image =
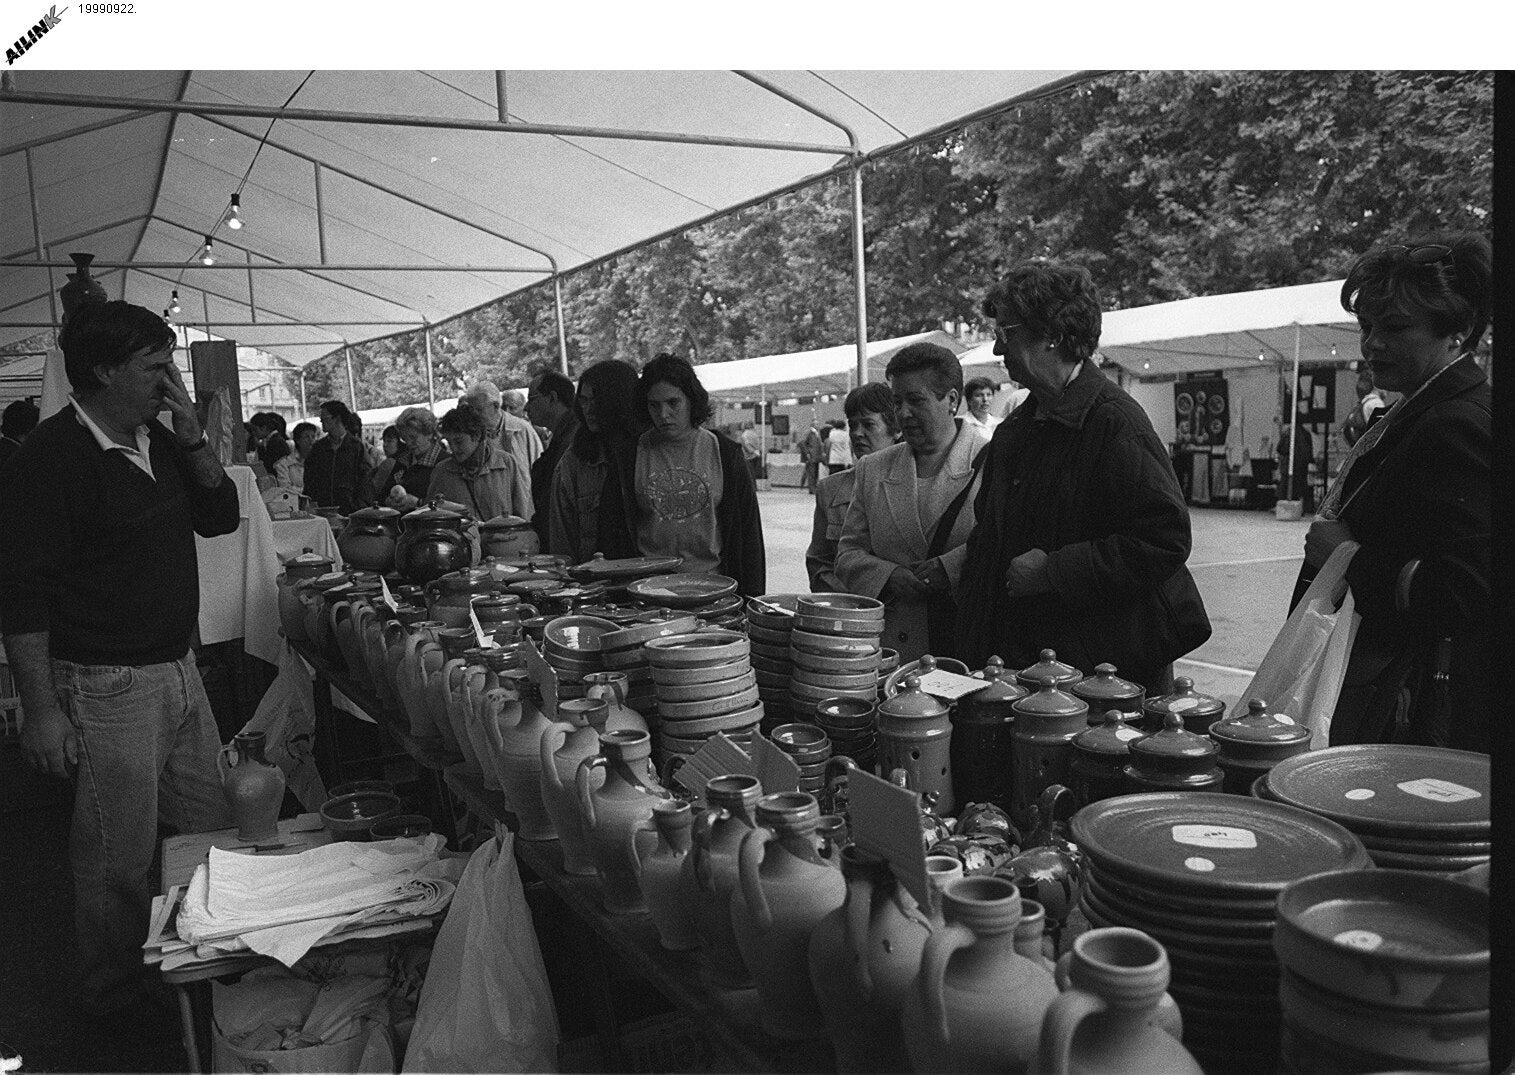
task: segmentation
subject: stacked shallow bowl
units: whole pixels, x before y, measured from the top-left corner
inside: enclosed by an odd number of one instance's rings
[[[1173,970],[1169,989],[1184,1016],[1184,1043],[1205,1066],[1229,1071],[1272,1072],[1277,1069],[1282,1019],[1279,997],[1280,967],[1273,946],[1279,892],[1295,880],[1325,870],[1363,870],[1372,865],[1366,850],[1353,834],[1331,820],[1280,804],[1220,793],[1164,792],[1121,796],[1088,805],[1072,818],[1072,837],[1090,861],[1080,905],[1091,927],[1124,926],[1143,930],[1166,947]]]
[[[826,593],[799,596],[790,639],[791,680],[789,689],[791,718],[813,724],[817,705],[830,698],[851,697],[873,702],[878,694],[878,674],[884,618],[884,604],[874,599],[850,594]]]
[[[1491,851],[1490,757],[1485,754],[1425,746],[1380,744],[1331,747],[1282,761],[1253,785],[1257,797],[1291,805],[1334,820],[1358,835],[1379,868],[1451,873],[1488,863]]]
[[[749,598],[746,604],[747,631],[751,644],[751,660],[765,712],[762,727],[764,733],[789,721],[789,689],[792,676],[790,653],[790,638],[800,594],[769,594],[758,598]]]
[[[713,573],[676,573],[659,575],[635,580],[626,584],[626,594],[647,608],[662,608],[695,615],[711,626],[741,631],[747,627],[743,609],[743,599],[736,592],[738,583],[733,578]]]
[[[606,671],[621,672],[627,676],[627,705],[648,719],[650,729],[657,715],[657,699],[653,673],[643,645],[653,639],[689,633],[697,628],[698,622],[694,616],[674,613],[666,610],[657,610],[634,622],[617,624],[618,629],[600,635],[600,658]]]
[[[1349,1073],[1411,1070],[1426,1072],[1489,1070],[1490,990],[1490,904],[1488,893],[1467,884],[1421,872],[1378,869],[1316,875],[1287,886],[1280,897],[1275,946],[1282,968],[1280,996],[1283,1013],[1282,1071],[1299,1075],[1345,1075]]]
[[[862,771],[872,773],[877,759],[877,704],[858,698],[838,697],[824,701],[817,706],[814,722],[829,738],[833,755],[850,757]]]
[[[724,629],[706,628],[696,632],[652,639],[643,646],[655,683],[658,723],[654,740],[656,765],[661,769],[672,755],[693,755],[711,737],[720,732],[745,747],[762,719],[763,709],[749,657],[749,642],[744,634]]]
[[[587,688],[584,683],[584,676],[605,670],[600,653],[600,637],[619,628],[613,621],[592,616],[574,615],[560,617],[550,621],[544,630],[542,649],[544,658],[556,673],[559,699],[584,698]]]

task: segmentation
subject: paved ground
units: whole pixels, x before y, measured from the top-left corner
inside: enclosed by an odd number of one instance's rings
[[[1192,508],[1193,544],[1189,565],[1206,605],[1214,630],[1211,640],[1176,666],[1176,674],[1191,676],[1200,691],[1224,699],[1229,706],[1239,699],[1285,618],[1290,595],[1301,562],[1304,536],[1310,521],[1280,522],[1270,512]],[[814,501],[809,495],[795,488],[776,488],[759,494],[767,546],[768,586],[771,592],[804,592],[809,590],[803,559],[812,529]]]

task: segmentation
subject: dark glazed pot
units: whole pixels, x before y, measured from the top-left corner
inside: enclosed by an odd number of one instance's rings
[[[472,547],[467,534],[464,515],[438,507],[434,499],[430,507],[410,513],[401,519],[401,532],[396,544],[395,567],[413,583],[424,585],[446,574],[469,566],[473,559]]]

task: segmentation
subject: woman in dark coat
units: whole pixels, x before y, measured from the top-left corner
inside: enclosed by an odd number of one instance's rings
[[[1354,444],[1306,536],[1304,569],[1295,598],[1339,543],[1351,539],[1360,544],[1346,575],[1361,620],[1330,731],[1330,743],[1407,742],[1489,751],[1491,708],[1491,388],[1473,354],[1491,321],[1491,247],[1483,236],[1464,234],[1427,242],[1378,248],[1357,259],[1342,286],[1342,306],[1360,321],[1362,355],[1378,387],[1404,396]]]
[[[349,434],[347,419],[353,413],[339,400],[328,400],[320,405],[318,412],[325,435],[313,445],[304,467],[304,493],[319,507],[336,507],[345,516],[366,505],[369,469],[367,456],[360,437]]]

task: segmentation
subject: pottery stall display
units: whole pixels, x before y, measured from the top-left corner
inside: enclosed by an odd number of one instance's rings
[[[692,849],[681,867],[681,887],[694,918],[695,929],[700,943],[704,981],[713,987],[735,989],[750,987],[753,978],[733,933],[730,906],[732,895],[739,881],[739,852],[745,835],[757,827],[756,804],[764,795],[758,778],[743,773],[712,777],[705,786],[706,806],[694,818]]]
[[[1222,791],[1225,776],[1216,761],[1220,748],[1218,743],[1208,736],[1195,734],[1186,730],[1183,716],[1170,710],[1165,716],[1163,728],[1153,734],[1140,737],[1129,744],[1129,762],[1123,770],[1127,792],[1136,793],[1152,791]]]
[[[645,607],[670,609],[697,616],[708,625],[738,631],[746,630],[743,598],[736,593],[737,583],[735,579],[715,573],[675,573],[658,575],[632,580],[626,584],[627,595]]]
[[[877,762],[877,707],[875,703],[853,697],[840,697],[826,700],[817,705],[813,722],[829,738],[833,755],[851,758],[859,768],[866,772],[873,772]]]
[[[1171,694],[1147,699],[1143,705],[1138,727],[1147,734],[1155,734],[1164,728],[1166,714],[1176,713],[1182,717],[1186,731],[1199,735],[1207,735],[1212,724],[1224,717],[1226,705],[1222,700],[1196,691],[1189,677],[1179,676],[1174,679],[1174,689]]]
[[[884,604],[874,599],[852,594],[802,594],[797,600],[794,621],[790,634],[791,680],[789,684],[790,712],[794,719],[810,722],[818,704],[833,697],[855,697],[869,702],[876,700],[880,641],[884,627]]]
[[[921,687],[920,676],[912,674],[905,681],[905,689],[878,704],[878,765],[881,773],[905,772],[910,788],[921,793],[924,800],[939,814],[951,814],[955,807],[951,761],[952,726],[948,707],[939,699],[926,693]]]
[[[1278,923],[1273,942],[1281,965],[1282,1071],[1293,1073],[1346,1073],[1411,1070],[1425,1072],[1489,1070],[1490,1026],[1490,900],[1487,892],[1447,879],[1410,871],[1378,869],[1318,874],[1287,886],[1278,896]]]
[[[647,909],[640,886],[635,834],[649,825],[655,803],[673,797],[659,782],[651,764],[651,740],[646,732],[619,731],[599,733],[600,752],[582,762],[576,774],[575,783],[583,831],[600,883],[600,894],[606,910],[615,914],[641,913]],[[603,782],[594,787],[594,774],[603,768]]]
[[[747,632],[751,643],[750,658],[765,711],[762,729],[765,733],[772,727],[802,718],[791,714],[789,688],[793,670],[790,651],[791,634],[800,594],[769,594],[746,599]]]
[[[1117,666],[1107,663],[1101,663],[1095,667],[1094,674],[1086,677],[1068,688],[1069,692],[1085,701],[1089,708],[1088,721],[1092,727],[1103,723],[1103,714],[1110,709],[1125,713],[1140,712],[1145,700],[1145,692],[1143,687],[1117,676]]]
[[[1072,818],[1071,835],[1090,863],[1080,906],[1091,928],[1122,926],[1144,931],[1164,946],[1173,969],[1169,990],[1183,1012],[1184,1044],[1203,1064],[1230,1071],[1274,1072],[1278,1065],[1282,1015],[1279,1002],[1280,968],[1273,946],[1279,895],[1292,881],[1329,870],[1367,870],[1372,862],[1358,837],[1331,820],[1276,803],[1213,792],[1161,792],[1120,796],[1084,807]]]
[[[1381,744],[1330,747],[1283,760],[1257,782],[1256,795],[1329,818],[1355,833],[1378,867],[1450,874],[1489,863],[1491,851],[1491,767],[1489,755],[1429,746]]]
[[[265,752],[265,731],[236,733],[231,743],[222,747],[217,757],[223,794],[238,830],[238,840],[257,841],[276,836],[278,819],[284,796],[286,781],[283,771],[267,759]]]
[[[1010,705],[1015,717],[1011,730],[1010,814],[1013,822],[1024,832],[1033,826],[1032,807],[1046,788],[1055,785],[1068,785],[1070,781],[1074,738],[1087,729],[1087,703],[1057,686],[1059,672],[1047,671],[1039,679],[1027,681],[1028,671],[1017,674],[1020,683],[1037,682],[1039,686]],[[1051,650],[1042,652],[1049,664]]]
[[[693,633],[700,624],[695,616],[675,613],[668,610],[641,610],[634,620],[620,623],[617,630],[600,635],[600,657],[605,670],[620,673],[626,677],[626,704],[650,720],[656,717],[658,677],[664,674],[650,663],[644,644],[655,639]],[[686,683],[689,678],[680,670],[669,670],[666,674],[668,684]]]
[[[644,643],[644,653],[655,674],[658,719],[656,763],[661,771],[673,755],[693,755],[712,735],[723,733],[741,746],[749,742],[763,716],[763,708],[749,660],[750,644],[745,634],[722,629],[704,629],[693,633],[656,638]]]
[[[1008,811],[1011,797],[1012,741],[1011,734],[1015,717],[1013,703],[1030,693],[1015,681],[1013,673],[1007,673],[1000,657],[991,656],[983,669],[972,674],[974,678],[985,680],[989,685],[959,699],[952,712],[951,764],[955,799],[959,802],[990,802]]]
[[[440,501],[434,498],[428,505],[403,516],[400,521],[401,531],[395,546],[395,568],[413,583],[423,585],[451,572],[468,567],[474,560],[474,550],[467,531],[467,520],[462,514],[440,507]]]
[[[688,951],[699,947],[699,938],[695,928],[693,907],[682,883],[683,864],[691,848],[692,807],[689,803],[674,799],[654,802],[652,824],[658,838],[655,847],[645,854],[638,853],[637,862],[639,880],[647,906],[663,947],[673,951]]]
[[[1280,761],[1310,751],[1311,732],[1288,715],[1269,712],[1265,699],[1249,699],[1247,713],[1215,721],[1210,727],[1209,735],[1219,746],[1217,761],[1224,774],[1224,790],[1230,793],[1247,795],[1254,783]]]
[[[308,580],[331,573],[333,564],[331,560],[316,553],[308,546],[303,552],[283,562],[283,569],[276,579],[278,590],[278,605],[281,629],[284,636],[292,641],[307,641],[304,611],[298,592],[300,585]]]

